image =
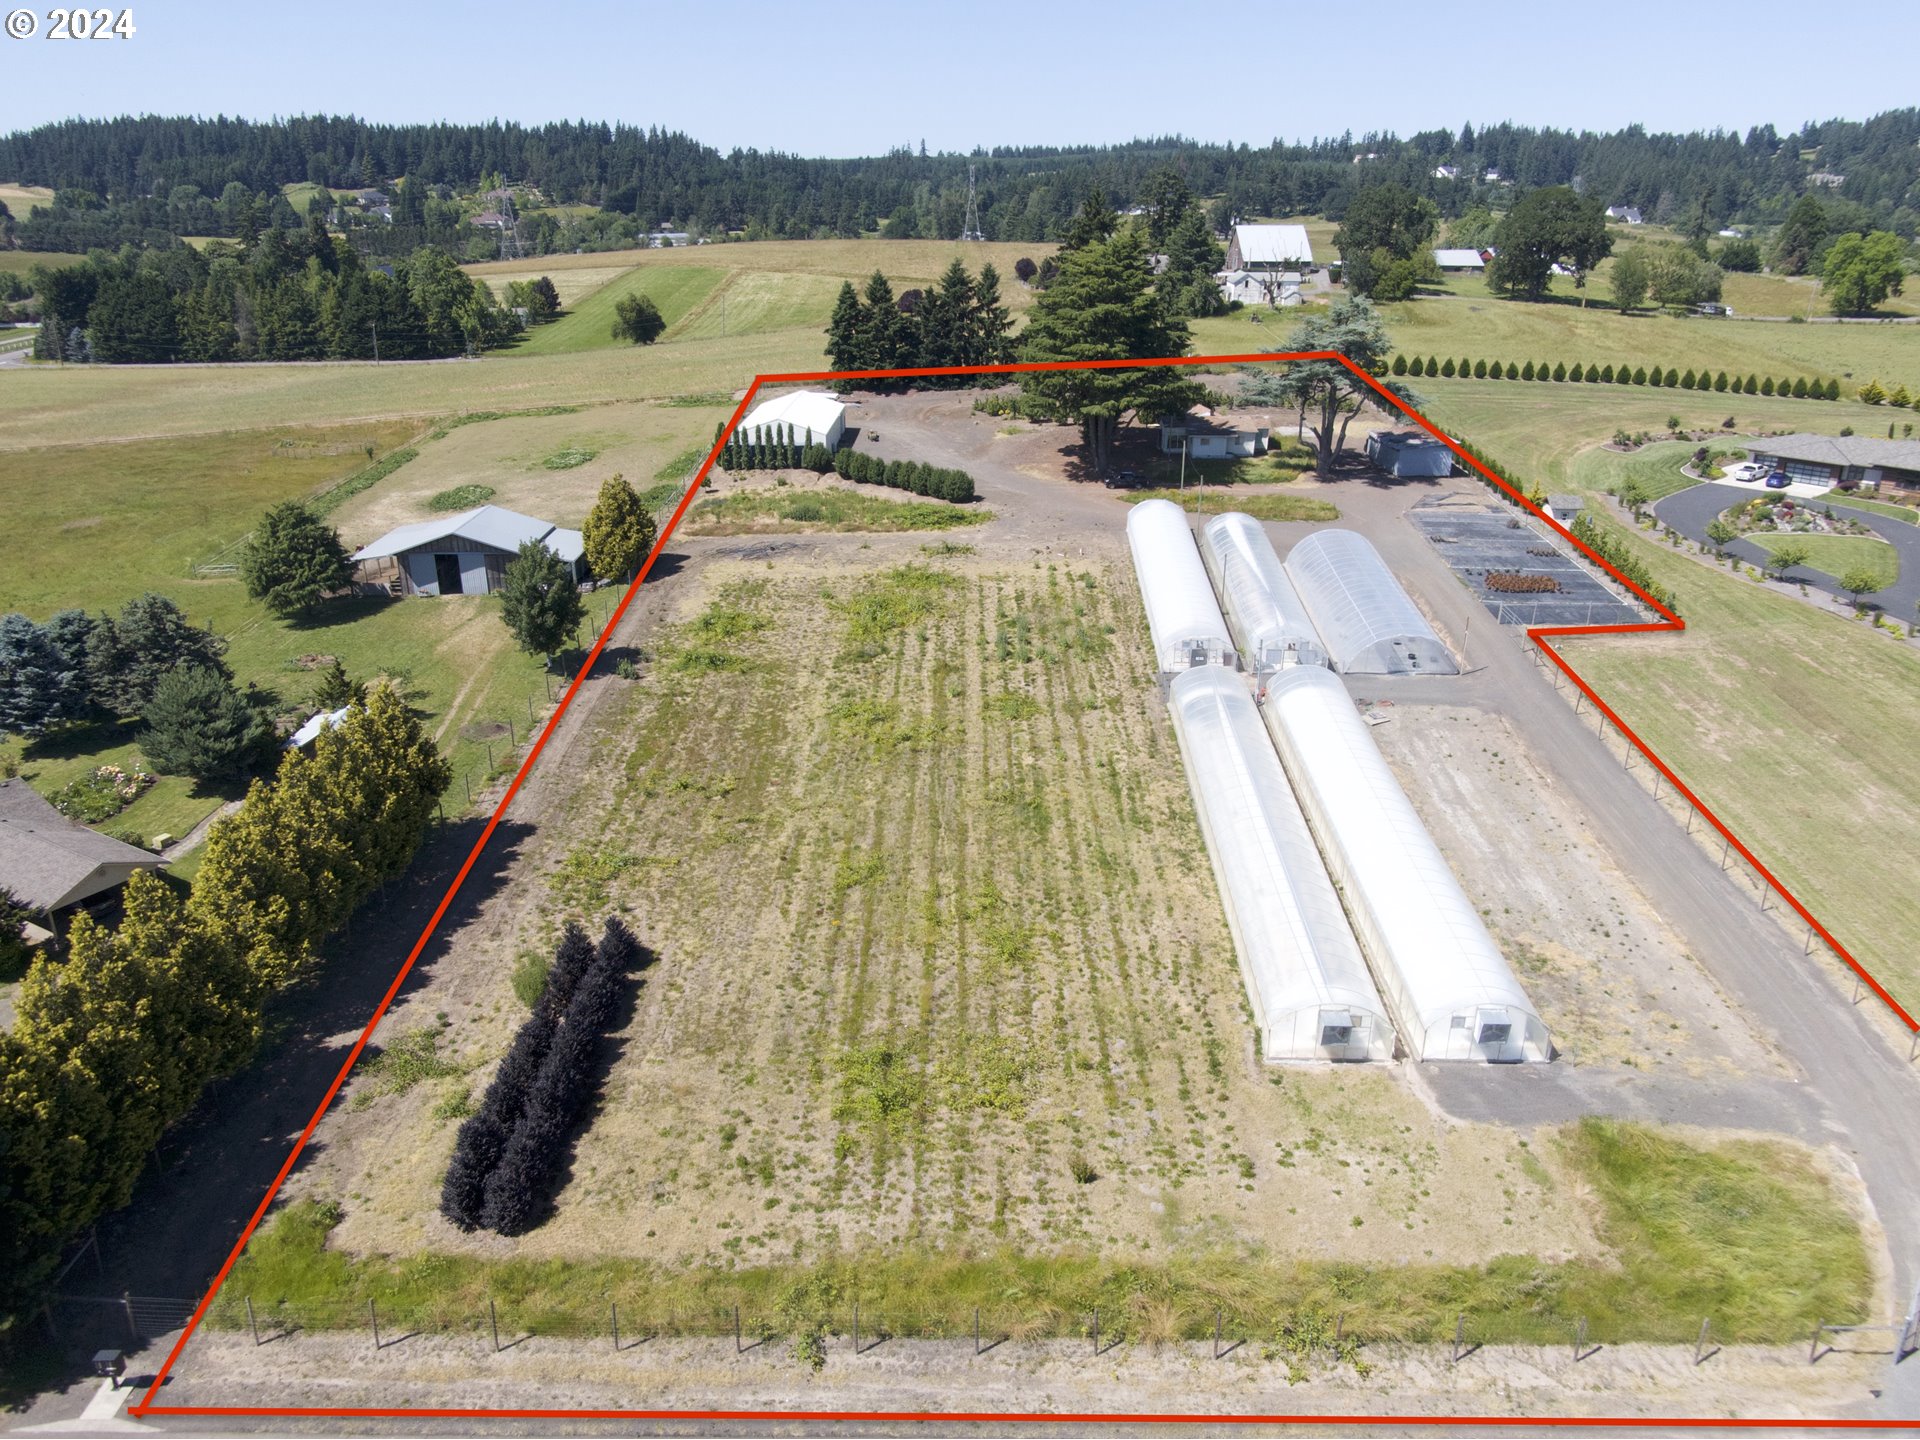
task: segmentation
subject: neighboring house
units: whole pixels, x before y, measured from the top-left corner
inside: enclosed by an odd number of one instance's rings
[[[569,564],[576,580],[587,578],[581,533],[495,505],[485,505],[472,510],[396,528],[353,555],[356,583],[379,585],[398,595],[486,594],[501,588],[507,563],[516,557],[523,542],[540,542]]]
[[[1297,224],[1235,224],[1229,242],[1225,270],[1228,274],[1237,271],[1268,274],[1293,271],[1313,264],[1313,256],[1306,228]]]
[[[828,393],[800,390],[786,393],[762,402],[743,419],[737,432],[740,438],[751,441],[784,439],[789,426],[795,442],[802,445],[819,444],[831,450],[839,447],[846,428],[846,405]]]
[[[693,243],[689,232],[675,231],[661,228],[649,233],[648,246],[652,248],[674,248],[687,246]]]
[[[1795,480],[1847,489],[1873,488],[1906,498],[1920,498],[1920,440],[1894,440],[1857,436],[1836,437],[1805,433],[1759,439],[1749,445],[1753,461],[1783,471]]]
[[[1485,270],[1486,260],[1480,251],[1468,248],[1442,248],[1432,251],[1436,265],[1442,272],[1476,272]]]
[[[1490,167],[1484,170],[1483,175],[1484,181],[1491,183],[1501,183],[1502,178],[1499,169]]]
[[[1187,457],[1194,460],[1245,458],[1267,453],[1270,442],[1270,430],[1265,427],[1243,430],[1218,424],[1206,407],[1196,407],[1185,415],[1160,417],[1160,451],[1167,454],[1180,454],[1184,446]]]
[[[21,778],[0,782],[0,886],[30,909],[49,916],[121,887],[137,870],[158,870],[163,864],[158,856],[95,831],[61,814]]]
[[[1459,173],[1458,167],[1450,164],[1443,164],[1435,167],[1432,173],[1434,179],[1451,180],[1457,178]]]
[[[1623,206],[1609,206],[1605,212],[1608,219],[1621,221],[1629,225],[1639,225],[1643,223],[1642,213],[1637,207]]]
[[[1563,525],[1569,527],[1584,508],[1582,497],[1570,495],[1556,495],[1548,497],[1544,507],[1549,517]]]
[[[1816,185],[1828,188],[1837,188],[1843,185],[1846,179],[1845,173],[1823,172],[1813,172],[1807,177],[1810,184]]]
[[[1265,304],[1283,307],[1297,306],[1303,303],[1301,277],[1297,272],[1263,273],[1231,270],[1216,276],[1223,298],[1230,302],[1245,304]]]
[[[1365,456],[1377,467],[1399,478],[1421,478],[1444,477],[1453,473],[1454,455],[1448,447],[1432,437],[1417,431],[1382,431],[1369,434],[1364,445]]]
[[[488,210],[477,214],[470,218],[470,223],[479,227],[499,230],[507,228],[510,223],[507,218],[497,211]]]

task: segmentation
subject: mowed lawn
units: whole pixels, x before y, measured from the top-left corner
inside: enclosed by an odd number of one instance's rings
[[[627,269],[569,305],[557,319],[532,328],[513,353],[529,355],[564,354],[633,344],[628,340],[613,337],[617,303],[631,295],[643,295],[652,300],[667,323],[669,337],[677,324],[731,274],[715,267],[653,267]]]
[[[1885,586],[1895,582],[1899,574],[1898,553],[1893,545],[1876,537],[1831,535],[1800,535],[1773,533],[1750,535],[1746,537],[1770,552],[1791,544],[1805,549],[1808,554],[1805,567],[1839,579],[1855,566],[1868,570]]]
[[[1597,690],[1874,974],[1910,1009],[1920,1005],[1920,914],[1905,875],[1904,858],[1920,846],[1920,791],[1907,738],[1920,685],[1920,658],[1910,646],[1643,538],[1634,543],[1661,582],[1674,588],[1688,629],[1682,634],[1568,642],[1568,654]],[[1616,413],[1586,394],[1557,409],[1533,391],[1567,395],[1583,387],[1474,384],[1448,393],[1473,392],[1471,405],[1434,404],[1428,412],[1546,487],[1596,493],[1617,482],[1630,459],[1598,448],[1616,423],[1638,429],[1648,401]],[[1769,401],[1742,405],[1742,422],[1790,429],[1813,402]],[[1830,430],[1859,419],[1869,406],[1829,405]],[[1499,389],[1517,390],[1525,399],[1502,405]]]

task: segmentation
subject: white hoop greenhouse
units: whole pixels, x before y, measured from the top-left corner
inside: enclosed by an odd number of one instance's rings
[[[1268,688],[1264,717],[1354,924],[1411,1053],[1422,1060],[1546,1061],[1552,1058],[1551,1038],[1545,1026],[1391,772],[1342,683],[1326,670],[1294,668],[1275,677]]]
[[[1171,711],[1191,788],[1262,1043],[1267,1060],[1387,1060],[1393,1052],[1393,1030],[1304,817],[1265,733],[1244,679],[1221,667],[1199,667],[1178,675],[1171,684]]]
[[[1294,665],[1324,666],[1328,660],[1320,637],[1259,520],[1238,511],[1221,514],[1205,524],[1199,541],[1202,557],[1221,597],[1229,626],[1244,655],[1257,669],[1268,670]]]
[[[1159,671],[1177,671],[1204,665],[1236,666],[1238,658],[1183,510],[1167,500],[1153,499],[1135,505],[1127,521],[1128,540],[1144,602]]]
[[[1371,544],[1356,531],[1333,529],[1315,532],[1294,545],[1284,564],[1337,670],[1360,674],[1459,673],[1453,657]]]

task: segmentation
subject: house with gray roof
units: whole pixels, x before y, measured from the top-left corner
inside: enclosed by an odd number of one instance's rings
[[[356,583],[380,586],[397,595],[487,594],[502,588],[506,564],[516,557],[522,543],[540,542],[570,566],[576,582],[588,576],[581,532],[493,505],[484,505],[467,511],[398,527],[353,554]]]
[[[1784,470],[1792,479],[1847,489],[1864,487],[1911,498],[1920,498],[1920,440],[1898,440],[1859,436],[1827,436],[1804,432],[1755,440],[1750,447],[1753,460],[1773,470]]]
[[[30,909],[51,915],[120,887],[138,870],[159,870],[164,862],[152,853],[97,832],[61,814],[23,779],[0,781],[0,887]]]

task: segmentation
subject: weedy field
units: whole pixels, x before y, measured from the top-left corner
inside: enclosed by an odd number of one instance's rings
[[[1869,1275],[1849,1196],[1805,1150],[1767,1143],[1707,1144],[1606,1123],[1519,1133],[1441,1120],[1386,1069],[1263,1067],[1128,578],[1105,565],[1017,564],[933,546],[928,560],[712,561],[681,597],[677,623],[650,636],[651,671],[596,712],[587,738],[599,782],[579,787],[384,1033],[387,1051],[351,1083],[283,1214],[252,1243],[219,1319],[242,1324],[238,1296],[270,1297],[283,1317],[322,1327],[355,1323],[370,1295],[398,1322],[459,1328],[495,1294],[549,1335],[600,1325],[607,1300],[683,1332],[712,1331],[737,1301],[775,1334],[839,1327],[853,1298],[899,1334],[964,1332],[973,1304],[1018,1334],[1073,1333],[1096,1303],[1111,1334],[1153,1339],[1200,1333],[1217,1305],[1239,1324],[1268,1327],[1343,1310],[1359,1335],[1437,1338],[1461,1308],[1491,1335],[1561,1339],[1577,1313],[1606,1334],[1686,1339],[1709,1310],[1752,1339],[1791,1336],[1817,1308],[1857,1313]],[[625,908],[658,948],[549,1221],[517,1241],[458,1234],[436,1214],[439,1179],[456,1127],[533,994],[558,924]],[[1825,1238],[1780,1269],[1781,1228]]]

